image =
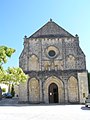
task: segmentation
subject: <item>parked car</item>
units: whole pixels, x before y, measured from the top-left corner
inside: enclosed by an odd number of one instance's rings
[[[11,93],[4,93],[2,96],[5,98],[12,98],[12,97]]]
[[[86,96],[85,105],[86,107],[90,106],[90,93],[87,98]]]

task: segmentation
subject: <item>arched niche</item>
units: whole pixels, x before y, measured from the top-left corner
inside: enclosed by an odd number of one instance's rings
[[[78,82],[76,78],[72,76],[68,79],[68,98],[69,102],[73,103],[74,101],[74,103],[77,102],[78,102]]]
[[[39,82],[36,78],[32,78],[31,80],[30,78],[29,85],[29,101],[33,103],[38,103],[39,101],[40,95],[40,91]]]
[[[39,61],[37,56],[35,55],[33,55],[29,57],[29,70],[32,71],[38,71],[39,69]]]
[[[72,55],[68,55],[66,59],[66,62],[67,68],[71,69],[75,69],[75,63],[76,65],[75,57]]]

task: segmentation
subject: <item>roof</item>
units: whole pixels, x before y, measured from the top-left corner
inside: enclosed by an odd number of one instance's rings
[[[45,38],[52,37],[60,37],[58,38],[63,37],[75,37],[72,35],[64,29],[54,22],[53,22],[51,18],[49,22],[48,22],[42,27],[29,37],[30,38],[43,38],[47,37]]]

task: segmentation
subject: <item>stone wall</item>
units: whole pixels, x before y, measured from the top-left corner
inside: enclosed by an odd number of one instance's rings
[[[15,95],[15,97],[19,96],[19,86],[18,85],[14,85]]]
[[[39,103],[40,101],[40,87],[39,82],[36,78],[32,78],[31,80],[30,78],[29,85],[29,102],[34,103]]]
[[[75,103],[79,102],[78,88],[78,82],[76,78],[72,76],[68,79],[68,85],[67,83],[68,89],[68,101],[71,103],[77,102]]]
[[[73,102],[73,103],[78,102],[83,103],[85,98],[86,97],[88,93],[86,69],[86,63],[85,56],[82,50],[79,45],[79,39],[77,34],[74,38],[74,36],[70,34],[55,23],[51,21],[44,26],[39,30],[29,37],[27,38],[25,35],[24,42],[24,48],[19,58],[19,66],[23,69],[25,73],[27,73],[30,77],[26,84],[20,85],[20,92],[19,97],[20,95],[20,101],[25,101],[37,103],[38,102],[42,102],[49,103],[48,93],[48,89],[50,85],[50,84],[55,83],[56,86],[58,86],[58,93],[59,103],[66,102],[64,103]]]
[[[60,70],[67,70],[71,69],[76,70],[74,69],[82,70],[86,69],[85,58],[85,56],[81,49],[79,45],[78,39],[76,38],[68,38],[64,37],[66,38],[35,38],[37,39],[32,38],[28,39],[29,38],[25,38],[24,44],[24,48],[20,56],[19,61],[20,64],[19,64],[22,69],[26,71],[34,71],[55,70],[53,69]],[[56,56],[52,59],[48,54],[50,50],[56,51],[55,52]],[[33,67],[32,65],[33,63]]]
[[[27,90],[27,82],[25,83],[20,83],[19,88],[19,102],[24,102],[22,101],[27,102],[28,101]]]
[[[79,87],[79,91],[80,103],[85,103],[85,100],[88,95],[88,78],[87,80],[88,76],[87,78],[87,72],[79,72],[78,75]]]
[[[59,90],[59,103],[63,103],[62,102],[66,103],[70,102],[75,103],[79,103],[79,91],[78,78],[77,73],[79,72],[75,71],[48,71],[44,72],[45,71],[41,72],[28,72],[28,74],[29,74],[31,78],[30,78],[29,82],[35,79],[38,80],[39,87],[39,91],[41,92],[37,92],[36,90],[36,93],[40,93],[40,94],[39,98],[40,102],[44,102],[46,103],[50,102],[48,100],[48,88],[51,83],[55,83],[58,86]],[[32,98],[33,94],[32,96],[31,93],[30,89],[33,87],[34,87],[34,85],[30,88],[29,89],[30,85],[28,83],[28,89],[29,87],[28,91],[30,96],[28,97]],[[63,86],[61,90],[60,84],[61,85]],[[34,102],[34,99],[33,100]],[[37,101],[38,103],[38,100]]]

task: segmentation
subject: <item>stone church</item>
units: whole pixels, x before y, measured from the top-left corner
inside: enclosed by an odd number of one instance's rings
[[[24,83],[20,84],[19,89],[19,100],[20,102],[39,103],[58,103],[60,104],[65,103],[63,104],[72,103],[84,103],[85,99],[85,98],[88,94],[88,86],[87,75],[86,64],[85,55],[79,45],[79,39],[78,34],[74,36],[50,19],[48,22],[33,34],[29,37],[25,36],[24,39],[24,47],[21,54],[19,58],[19,65],[23,70],[24,72],[30,76],[26,83]]]

